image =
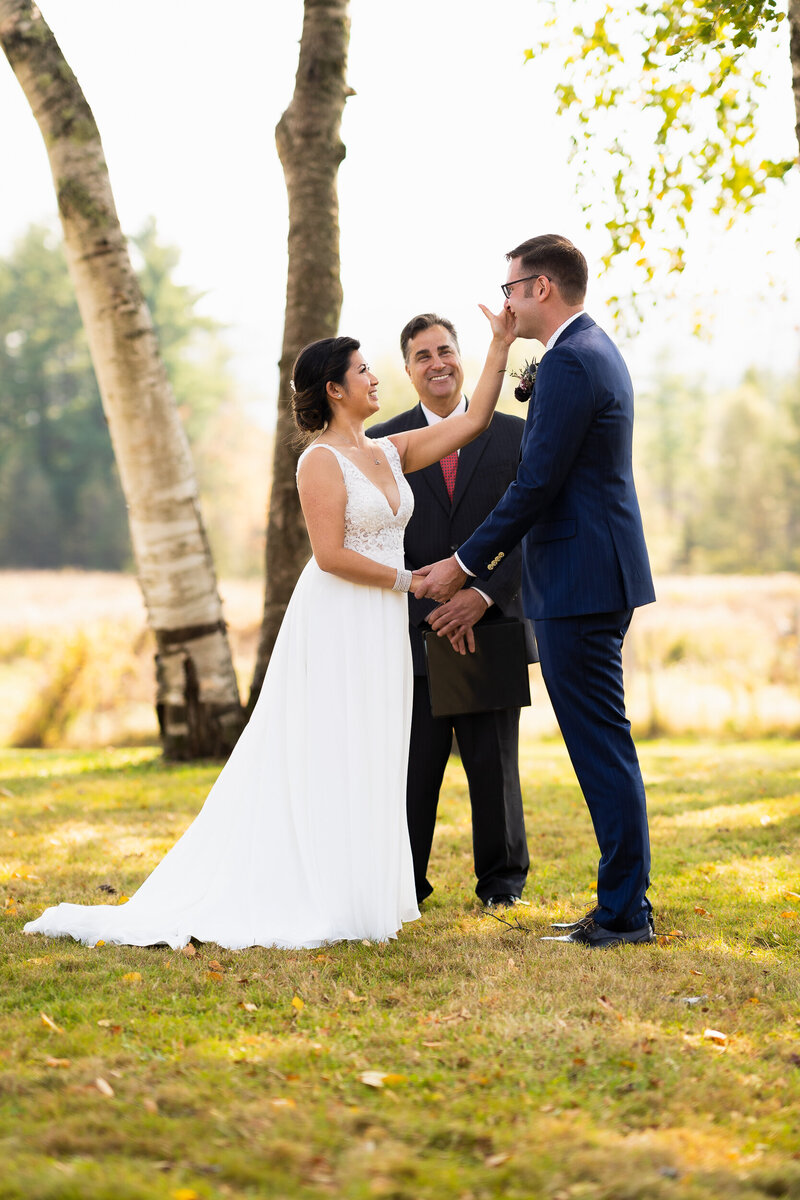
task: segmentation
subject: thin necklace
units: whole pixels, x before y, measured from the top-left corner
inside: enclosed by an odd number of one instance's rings
[[[381,460],[374,457],[374,452],[367,450],[366,447],[362,447],[343,442],[339,444],[344,447],[359,452],[366,452],[372,457],[372,461],[377,465],[381,465]]]

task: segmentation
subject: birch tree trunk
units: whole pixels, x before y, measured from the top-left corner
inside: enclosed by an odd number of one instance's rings
[[[91,110],[49,27],[31,0],[0,0],[0,42],[27,98],[45,140],[56,191],[68,263],[91,352],[129,512],[133,549],[150,624],[156,636],[157,711],[165,755],[181,759],[226,754],[242,729],[243,717],[213,566],[199,508],[197,488],[190,453],[159,352],[151,318],[132,267],[117,216],[99,133]]]
[[[289,204],[288,269],[284,333],[281,357],[278,408],[266,550],[266,585],[263,618],[249,707],[255,704],[289,598],[310,551],[295,484],[297,453],[290,444],[294,434],[290,403],[290,378],[292,365],[300,349],[310,341],[337,334],[342,298],[340,275],[337,173],[346,151],[339,134],[346,97],[354,94],[345,81],[350,27],[347,0],[305,0],[303,29],[293,99],[276,127],[276,142],[285,177]]]

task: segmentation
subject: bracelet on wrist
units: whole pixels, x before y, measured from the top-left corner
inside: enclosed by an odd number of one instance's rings
[[[391,590],[396,592],[407,593],[410,589],[412,578],[412,572],[407,569],[397,569],[396,579]]]

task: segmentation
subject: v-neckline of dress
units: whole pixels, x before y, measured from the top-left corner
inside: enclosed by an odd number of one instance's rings
[[[390,467],[398,498],[398,504],[396,509],[394,509],[386,493],[360,468],[349,457],[345,455],[336,447],[329,443],[319,443],[322,445],[326,445],[336,453],[347,460],[351,465],[384,499],[393,517],[397,517],[402,503],[402,498],[393,467],[390,462],[387,454],[387,463]]]

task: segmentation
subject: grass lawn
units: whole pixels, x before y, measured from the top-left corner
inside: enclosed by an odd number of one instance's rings
[[[516,927],[483,915],[474,897],[468,806],[460,764],[450,763],[432,867],[436,891],[417,921],[390,944],[341,944],[314,951],[225,951],[207,943],[183,952],[75,944],[22,935],[22,923],[56,901],[99,902],[132,892],[198,808],[217,770],[209,766],[166,767],[151,748],[97,752],[0,751],[1,989],[0,1070],[0,1197],[30,1200],[250,1197],[526,1198],[615,1198],[800,1197],[800,743],[656,742],[640,746],[651,811],[658,946],[598,952],[538,942],[549,921],[590,908],[597,853],[589,821],[561,744],[529,741],[522,750],[532,871]]]

